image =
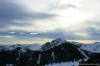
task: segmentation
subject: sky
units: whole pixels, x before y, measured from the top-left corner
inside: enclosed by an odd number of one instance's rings
[[[63,38],[69,40],[94,40],[92,41],[96,40],[100,40],[100,6],[100,0],[0,0],[0,43],[13,44],[19,43],[23,44],[28,43],[26,44],[36,43],[41,42],[39,43],[45,42],[52,39],[59,38]]]

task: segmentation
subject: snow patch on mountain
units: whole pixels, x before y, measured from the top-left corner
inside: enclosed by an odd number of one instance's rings
[[[52,46],[54,45],[55,46],[59,45],[65,42],[66,42],[66,40],[61,38],[56,38],[58,39],[54,40],[51,42]]]

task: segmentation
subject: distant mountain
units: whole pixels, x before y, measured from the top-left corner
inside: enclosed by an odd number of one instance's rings
[[[97,43],[85,44],[81,44],[80,47],[81,49],[95,53],[100,53],[100,42],[95,42]]]
[[[23,52],[27,52],[25,51],[28,50],[35,51],[40,49],[41,47],[41,45],[39,44],[23,44],[25,45],[19,44],[14,44],[16,45],[10,44],[11,45],[7,44],[1,44],[0,47],[0,51],[5,50],[5,51],[10,50],[15,50],[17,48],[21,48],[19,49]]]

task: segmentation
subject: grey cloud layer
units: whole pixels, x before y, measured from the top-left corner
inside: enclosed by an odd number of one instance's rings
[[[20,25],[18,26],[23,25],[28,25],[28,23],[27,22],[21,23],[24,21],[23,20],[31,19],[35,20],[48,19],[53,17],[57,15],[47,13],[37,12],[30,12],[26,9],[24,9],[26,8],[18,4],[11,1],[11,2],[7,0],[0,0],[0,28],[2,28],[2,29],[7,27],[11,25]],[[18,20],[22,21],[22,22],[19,23],[13,20]]]

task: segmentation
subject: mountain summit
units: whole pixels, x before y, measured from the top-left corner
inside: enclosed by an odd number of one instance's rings
[[[66,42],[66,40],[61,38],[56,38],[58,39],[53,40],[50,42],[48,42],[43,45],[42,44],[41,50],[44,51],[54,47]]]

